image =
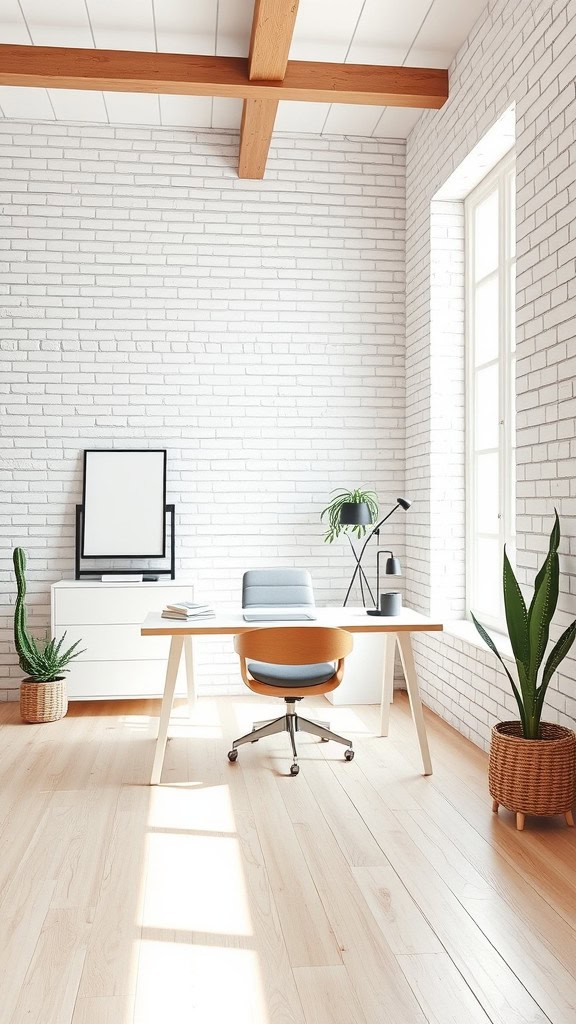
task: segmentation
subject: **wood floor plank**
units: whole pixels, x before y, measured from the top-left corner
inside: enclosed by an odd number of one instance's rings
[[[133,1020],[132,1008],[126,1006],[126,1001],[121,997],[96,997],[92,998],[77,998],[75,1005],[71,1024],[122,1024]]]
[[[406,833],[385,830],[369,804],[363,804],[361,791],[355,784],[356,773],[361,771],[354,761],[351,767],[353,771],[337,770],[340,781],[365,817],[368,825],[387,855],[393,867],[476,997],[494,1024],[545,1024],[548,1020],[536,1001],[518,980],[515,974],[473,921],[460,903]]]
[[[274,899],[279,913],[291,966],[333,966],[342,964],[341,952],[296,836],[289,816],[277,793],[272,761],[263,741],[257,746],[258,756],[256,762],[248,757],[229,767],[231,772],[238,766],[242,771]],[[234,735],[234,729],[230,727],[230,719],[225,717],[223,726],[229,735]]]
[[[303,1004],[306,1008],[306,1024],[366,1024],[366,1018],[355,995],[345,966],[335,967],[294,968],[294,974]]]
[[[464,980],[447,953],[443,952],[403,955],[398,957],[399,963],[424,1013],[429,1024],[460,1024],[464,1021],[468,1024],[490,1024],[490,1019]]]
[[[337,842],[348,863],[353,866],[374,866],[387,864],[386,857],[354,806],[339,787],[334,784],[334,777],[329,765],[324,760],[306,763],[306,779],[314,794],[323,815],[328,823]]]
[[[12,1017],[12,1024],[71,1024],[87,948],[86,943],[88,928],[81,912],[74,910],[51,910],[47,914]]]
[[[277,779],[277,784],[293,822],[298,839],[341,947],[343,961],[368,1024],[424,1024],[424,1018],[414,997],[383,934],[364,899],[359,897],[359,891],[349,866],[339,848],[305,780]]]
[[[515,914],[499,896],[488,899],[474,900],[463,898],[462,903],[470,917],[479,927],[534,998],[553,1024],[572,1024],[576,1019],[576,978],[574,972],[574,943],[570,952],[566,951],[571,960],[571,969],[565,968],[547,947],[538,934],[527,928],[521,917]]]
[[[543,956],[550,951],[569,972],[576,962],[576,916],[573,920],[574,927],[567,923],[532,886],[501,857],[497,854],[462,820],[455,822],[452,812],[443,818],[437,794],[431,794],[431,805],[435,810],[435,819],[422,814],[415,818],[412,814],[400,815],[405,829],[450,888],[461,901],[470,901],[471,907],[478,900],[489,900],[502,905],[502,914],[508,912],[516,925],[517,921],[543,944]],[[472,838],[465,836],[466,831],[472,832]]]
[[[54,888],[54,882],[38,883],[35,878],[24,876],[16,894],[17,898],[5,902],[0,909],[0,990],[1,994],[0,1009],[0,1024],[11,1024],[14,1020],[14,1013],[27,972],[32,959],[49,910]]]
[[[399,876],[387,861],[386,867],[368,868],[354,868],[352,872],[360,891],[363,895],[389,946],[395,954],[431,954],[444,951],[441,943],[403,884]]]
[[[133,807],[116,811],[109,848],[106,853],[102,885],[88,941],[88,954],[79,992],[79,997],[110,996],[132,996],[135,988],[137,965],[134,956],[134,945],[140,934],[138,925],[142,895],[142,868],[143,856],[142,823],[147,807],[147,793],[138,793]]]
[[[141,933],[142,904],[144,891],[144,857],[150,805],[150,787],[143,785],[121,785],[124,777],[144,778],[151,762],[152,743],[141,736],[138,730],[129,729],[129,723],[120,721],[115,727],[116,741],[108,763],[103,759],[98,770],[102,773],[103,785],[116,789],[117,797],[109,832],[109,840],[103,850],[104,858],[97,869],[101,879],[88,941],[88,952],[78,994],[79,998],[112,997],[122,996],[129,1000],[134,997],[138,964],[136,943]],[[107,729],[105,709],[100,708],[103,728]]]
[[[213,853],[211,864],[202,866],[199,856],[192,853],[192,862],[184,860],[180,873],[177,860],[171,858],[168,866],[174,877],[174,887],[166,889],[161,877],[148,864],[146,884],[147,896],[156,887],[155,902],[148,900],[143,909],[145,927],[143,945],[155,938],[148,926],[153,923],[146,914],[154,905],[161,910],[164,896],[165,926],[186,920],[172,899],[173,891],[184,903],[189,897],[187,890],[191,862],[199,876],[199,884],[205,888],[198,906],[192,905],[187,917],[189,933],[174,931],[174,940],[182,944],[212,946],[213,970],[224,975],[236,950],[240,962],[245,962],[262,997],[256,1004],[248,1002],[239,1015],[254,1013],[251,1024],[304,1024],[304,1015],[290,964],[278,911],[275,903],[241,766],[230,765],[226,757],[219,714],[205,713],[202,701],[196,705],[194,724],[180,722],[173,742],[173,764],[182,764],[184,750],[189,752],[198,785],[166,784],[154,788],[149,820],[157,835],[176,829],[176,840],[208,842]],[[211,1012],[215,1019],[239,1018],[234,1012],[234,1003],[238,995],[231,986],[218,985],[219,995],[213,998]],[[187,970],[192,988],[197,973],[197,1019],[207,1009],[202,1005],[203,979],[207,964],[188,951]],[[218,844],[230,847],[229,879],[216,870]],[[145,974],[148,958],[147,949],[140,963],[140,975]],[[180,967],[176,959],[171,963],[165,958],[167,973]],[[198,923],[213,931],[200,933]],[[219,966],[218,948],[223,950]]]

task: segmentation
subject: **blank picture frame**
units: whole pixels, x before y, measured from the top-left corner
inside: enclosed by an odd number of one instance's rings
[[[150,449],[99,449],[84,451],[82,558],[165,558],[166,552],[165,517],[166,495],[166,450]]]

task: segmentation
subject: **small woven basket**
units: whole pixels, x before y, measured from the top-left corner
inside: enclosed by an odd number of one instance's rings
[[[20,709],[22,720],[31,723],[41,723],[57,721],[65,716],[68,708],[68,703],[65,678],[61,678],[50,682],[35,682],[29,679],[22,680],[20,691]]]
[[[551,723],[540,723],[540,740],[523,739],[520,721],[498,723],[493,729],[489,761],[489,787],[491,796],[495,802],[516,813],[540,816],[548,816],[568,813],[576,801],[576,734],[570,729]]]

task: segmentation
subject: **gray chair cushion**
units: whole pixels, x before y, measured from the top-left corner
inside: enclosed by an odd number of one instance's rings
[[[282,607],[297,606],[307,606],[314,607],[314,597],[311,577],[307,569],[290,568],[286,569],[262,569],[250,570],[244,573],[242,587],[242,608],[272,606]]]
[[[313,686],[327,681],[334,675],[335,669],[332,663],[322,663],[310,665],[278,665],[256,662],[248,663],[248,670],[251,676],[258,681],[269,685],[287,688],[294,686]]]

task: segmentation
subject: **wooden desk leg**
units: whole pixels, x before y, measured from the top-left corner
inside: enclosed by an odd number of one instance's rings
[[[188,706],[189,718],[192,718],[194,708],[196,701],[195,680],[194,671],[194,656],[192,640],[192,636],[186,636],[184,640],[184,648],[187,686]]]
[[[393,633],[384,633],[384,648],[383,671],[380,723],[380,736],[387,736],[389,730],[390,708],[393,697],[394,673],[395,650],[396,646],[397,635]]]
[[[423,711],[412,648],[411,635],[408,630],[397,634],[402,664],[408,692],[412,716],[415,725],[423,763],[424,775],[431,775],[433,770],[430,755]]]
[[[160,783],[165,751],[168,730],[179,666],[185,637],[174,635],[171,639],[161,710],[157,740],[151,778],[151,785],[156,785]]]

